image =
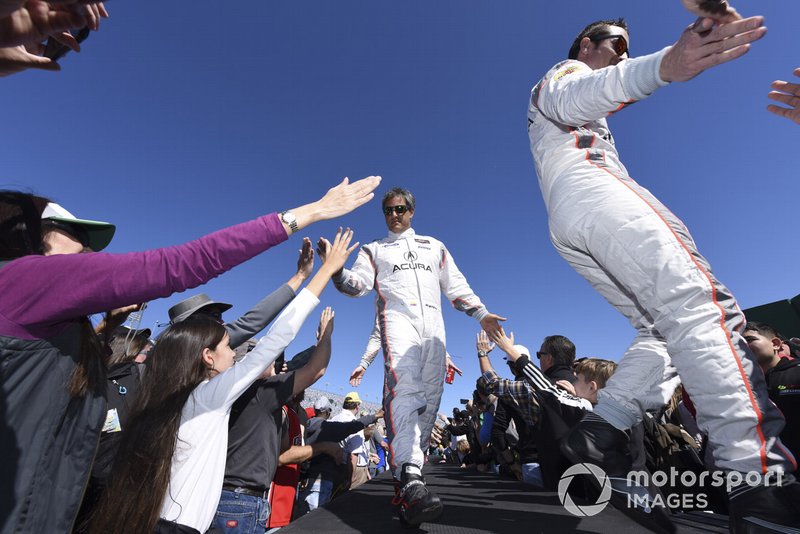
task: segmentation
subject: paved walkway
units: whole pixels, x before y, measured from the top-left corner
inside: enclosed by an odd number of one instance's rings
[[[517,533],[521,534],[578,532],[583,533],[642,534],[646,530],[609,506],[595,517],[575,517],[565,510],[555,493],[536,491],[518,482],[462,469],[451,465],[426,466],[424,472],[428,486],[442,498],[445,507],[443,515],[437,523],[425,523],[417,530],[402,528],[390,504],[394,492],[391,477],[386,473],[332,502],[328,507],[317,510],[281,529],[281,534],[306,532],[340,534],[367,533],[413,533],[450,534]],[[720,518],[700,515],[678,521],[678,534],[727,532],[727,522]]]

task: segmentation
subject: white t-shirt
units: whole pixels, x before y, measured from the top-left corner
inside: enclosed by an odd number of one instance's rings
[[[218,505],[223,482],[227,451],[228,431],[228,422],[232,405],[239,397],[277,357],[294,338],[307,317],[319,302],[315,295],[305,289],[284,309],[267,333],[250,353],[226,371],[198,385],[192,393],[183,408],[176,447],[172,462],[170,482],[163,502],[160,517],[204,532],[210,527]]]
[[[342,441],[345,455],[344,460],[347,461],[347,457],[351,454],[358,454],[358,459],[357,466],[367,466],[370,461],[364,446],[365,438],[363,430],[349,436]],[[330,420],[337,422],[349,422],[357,419],[355,415],[349,410],[343,410]]]

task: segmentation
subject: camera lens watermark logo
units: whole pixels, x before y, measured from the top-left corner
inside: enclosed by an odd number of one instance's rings
[[[593,516],[599,514],[607,505],[611,497],[612,491],[611,483],[602,468],[592,464],[580,463],[572,466],[565,471],[559,481],[557,493],[560,501],[567,511],[576,516]],[[597,481],[598,485],[601,489],[600,494],[595,504],[584,505],[580,506],[575,504],[568,491],[570,484],[576,475],[586,475],[595,477]]]

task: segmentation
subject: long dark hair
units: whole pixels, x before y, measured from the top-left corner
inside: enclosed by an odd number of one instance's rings
[[[42,214],[49,200],[43,197],[18,191],[6,190],[0,190],[0,260],[10,260],[33,254],[42,255],[44,249],[42,236],[41,221]]]
[[[89,524],[89,532],[97,533],[117,532],[151,534],[154,530],[170,480],[171,466],[176,445],[182,410],[192,392],[208,375],[208,370],[201,357],[204,348],[214,349],[222,341],[226,332],[223,326],[211,318],[200,316],[190,318],[170,327],[161,334],[148,360],[148,369],[127,429],[123,429],[123,433],[109,483]]]

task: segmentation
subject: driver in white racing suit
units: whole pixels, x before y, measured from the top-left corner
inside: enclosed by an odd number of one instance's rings
[[[639,333],[605,388],[599,393],[597,406],[566,439],[562,449],[572,461],[598,463],[609,476],[625,473],[627,460],[620,453],[628,440],[625,432],[641,420],[643,411],[663,407],[680,380],[697,408],[697,420],[713,445],[716,464],[727,472],[752,473],[766,483],[750,488],[746,485],[731,491],[731,531],[739,532],[743,515],[752,515],[787,525],[798,520],[796,505],[787,506],[799,488],[789,475],[782,488],[764,487],[767,482],[797,469],[794,458],[777,438],[784,424],[781,414],[768,398],[764,378],[741,335],[746,321],[732,294],[716,278],[681,221],[630,176],[620,160],[605,117],[651,94],[671,81],[685,81],[712,66],[738,57],[765,32],[762,17],[739,20],[738,15],[721,24],[708,17],[686,30],[675,45],[649,55],[628,59],[628,27],[622,19],[594,22],[576,37],[567,60],[557,64],[533,87],[528,112],[528,132],[540,186],[548,212],[551,239],[558,252],[612,304],[628,318]],[[654,507],[630,507],[618,493],[620,508],[645,524],[670,531],[669,519]]]
[[[426,489],[420,472],[425,458],[422,450],[427,447],[441,398],[446,362],[446,341],[441,308],[441,293],[445,294],[455,308],[478,320],[486,331],[496,331],[502,318],[490,313],[474,293],[442,242],[430,237],[417,235],[410,226],[415,206],[414,196],[406,189],[396,188],[385,194],[382,205],[389,233],[388,237],[362,246],[354,265],[334,277],[334,284],[340,292],[353,297],[363,296],[374,290],[376,294],[377,312],[385,361],[384,404],[390,463],[395,478],[401,480],[395,501],[402,520],[413,525],[436,519],[441,513],[442,508],[438,498]]]

